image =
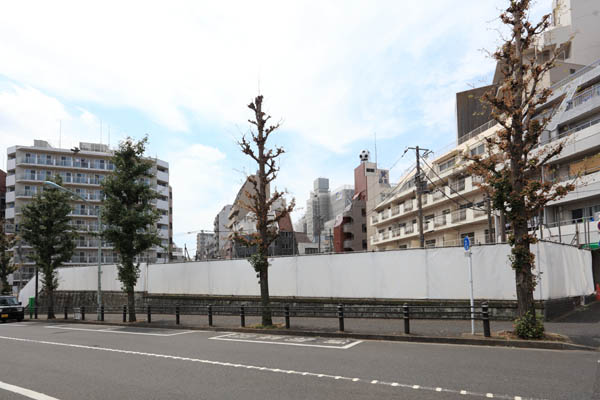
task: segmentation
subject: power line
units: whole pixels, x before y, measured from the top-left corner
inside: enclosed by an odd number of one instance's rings
[[[450,190],[469,203],[472,201],[468,199],[461,194],[450,186],[447,186],[451,189]],[[462,206],[461,204],[454,199],[450,197],[446,194],[444,190],[440,190],[440,192],[449,199],[453,201],[460,206]],[[423,161],[438,178],[438,179],[443,180],[428,163],[424,160]],[[464,207],[466,208],[470,208],[474,210],[487,212],[487,210],[478,208],[477,208],[473,206],[469,207]],[[437,186],[431,179],[427,174],[425,174],[426,178],[435,186]],[[443,189],[441,188],[437,187],[439,188],[437,189]]]

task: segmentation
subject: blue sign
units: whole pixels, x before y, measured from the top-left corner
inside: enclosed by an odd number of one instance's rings
[[[468,236],[467,235],[464,239],[463,243],[465,251],[468,251],[470,247],[470,241]]]

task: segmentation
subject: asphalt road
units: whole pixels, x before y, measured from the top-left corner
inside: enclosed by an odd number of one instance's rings
[[[600,353],[579,351],[556,351],[448,345],[381,342],[218,333],[212,332],[78,325],[59,325],[40,322],[0,324],[0,399],[66,400],[71,399],[309,399],[479,399],[484,398],[517,399],[600,399],[599,387]]]

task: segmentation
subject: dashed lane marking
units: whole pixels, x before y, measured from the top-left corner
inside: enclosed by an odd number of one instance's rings
[[[18,394],[25,397],[36,400],[58,400],[57,398],[46,395],[42,393],[36,392],[32,390],[17,386],[13,385],[0,381],[0,389]]]
[[[96,329],[82,328],[78,328],[61,325],[48,325],[44,328],[65,330],[80,331],[84,331],[104,333],[128,334],[133,335],[158,336],[163,337],[167,337],[180,335],[192,333],[201,331],[187,331],[172,333],[161,333],[139,332],[134,332],[122,330],[123,328],[118,327],[114,328]],[[139,329],[146,329],[144,328],[136,328]]]
[[[239,367],[275,373],[280,373],[321,378],[358,383],[367,383],[400,388],[439,392],[437,387],[433,387],[402,383],[373,380],[311,372],[298,371],[267,367],[208,360],[153,353],[142,352],[102,347],[98,347],[66,343],[45,341],[13,337],[0,336],[0,340],[4,340],[27,343],[48,345],[65,347],[88,350],[108,352],[181,361],[194,362],[203,364],[227,367]],[[487,393],[480,393],[463,390],[443,389],[443,392],[487,398],[491,397],[506,400],[524,399],[533,400],[538,400],[540,399],[527,398],[518,396]]]

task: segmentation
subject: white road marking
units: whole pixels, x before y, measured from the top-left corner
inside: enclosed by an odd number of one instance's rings
[[[80,349],[149,357],[191,362],[228,367],[242,367],[249,368],[276,373],[281,373],[330,379],[335,380],[361,381],[360,379],[312,372],[305,372],[266,367],[255,366],[218,361],[191,358],[162,354],[125,350],[113,348],[99,347],[66,343],[45,341],[14,337],[0,336],[0,339],[18,342],[48,345]],[[475,397],[490,397],[508,400],[514,400],[521,397],[518,396],[500,395],[495,395],[491,393],[485,393],[468,392],[464,390],[443,389],[445,392],[457,394],[468,395]],[[387,382],[375,380],[371,380],[370,383],[393,387],[408,388],[437,392],[438,387],[432,387],[392,382]],[[39,400],[54,400],[56,399],[45,397]],[[369,380],[361,380],[365,383]]]
[[[96,332],[105,333],[109,333],[124,334],[137,335],[154,336],[167,337],[180,335],[197,332],[199,331],[187,331],[165,334],[158,333],[136,332],[120,331],[118,327],[116,328],[97,329],[81,328],[77,328],[60,325],[48,325],[44,328],[65,330],[82,331]],[[143,327],[139,329],[144,329]],[[151,327],[147,329],[152,329]]]
[[[21,327],[28,326],[27,324],[19,323],[7,323],[9,324],[4,324],[0,326],[7,327]]]
[[[237,333],[231,333],[229,334],[211,337],[208,339],[215,340],[227,341],[242,342],[251,343],[272,344],[293,346],[310,347],[345,350],[355,346],[363,342],[361,341],[355,341],[344,346],[334,346],[319,344],[300,343],[282,342],[273,341],[265,340],[255,340],[243,339],[231,338],[232,335],[237,335]]]
[[[46,395],[42,393],[36,392],[32,390],[13,385],[0,381],[0,389],[15,393],[35,400],[58,400],[57,398]]]

